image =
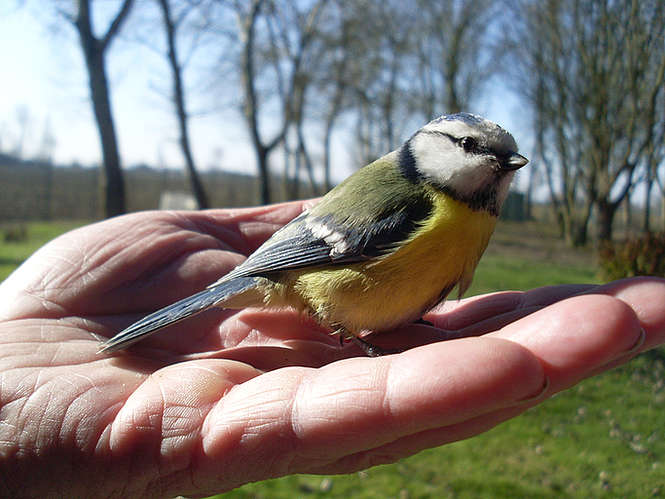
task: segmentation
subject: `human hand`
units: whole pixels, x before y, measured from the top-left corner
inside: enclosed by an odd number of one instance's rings
[[[344,473],[395,460],[427,448],[476,435],[581,380],[630,359],[636,353],[663,343],[665,335],[665,280],[632,279],[601,286],[559,286],[518,293],[497,293],[444,304],[426,318],[452,336],[472,336],[453,341],[436,342],[382,358],[364,358],[352,343],[342,346],[312,321],[292,311],[208,311],[115,355],[97,356],[100,341],[147,313],[196,291],[237,265],[276,229],[302,211],[299,203],[252,209],[183,213],[157,212],[128,215],[72,231],[43,247],[0,286],[0,488],[3,495],[134,496],[207,495],[254,481],[292,473]],[[419,324],[376,336],[376,343],[417,344],[435,340],[441,332]]]

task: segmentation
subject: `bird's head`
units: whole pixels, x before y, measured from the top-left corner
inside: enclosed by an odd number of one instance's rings
[[[439,117],[418,130],[400,149],[400,167],[407,177],[428,183],[476,209],[484,209],[496,215],[507,195],[510,183],[516,170],[527,164],[528,160],[517,152],[517,146],[511,134],[496,124],[476,115],[465,113],[458,113]]]

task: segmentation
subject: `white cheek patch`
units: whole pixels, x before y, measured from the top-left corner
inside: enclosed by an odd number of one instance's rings
[[[444,184],[449,180],[454,173],[459,156],[455,150],[455,146],[451,144],[445,139],[439,136],[424,134],[418,134],[412,141],[411,147],[419,172],[428,178]]]
[[[331,256],[345,254],[350,249],[345,234],[330,227],[323,221],[314,218],[306,219],[305,225],[314,237],[321,239],[329,246],[331,247]]]
[[[462,149],[447,139],[438,135],[430,134],[420,134],[414,138],[412,146],[414,156],[420,172],[423,176],[440,185],[449,187],[462,195],[471,194],[486,185],[492,173],[488,167],[486,157],[466,154]]]

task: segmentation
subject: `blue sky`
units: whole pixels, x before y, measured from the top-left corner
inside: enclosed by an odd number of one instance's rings
[[[4,68],[0,88],[0,149],[11,149],[16,142],[21,128],[18,117],[20,110],[27,109],[30,119],[24,147],[25,156],[30,157],[38,149],[47,121],[56,139],[54,159],[62,164],[76,161],[86,164],[98,162],[101,155],[98,138],[88,97],[87,79],[75,31],[62,20],[54,33],[48,15],[35,15],[33,3],[21,9],[0,6],[0,67]],[[108,63],[108,71],[113,93],[113,106],[120,147],[124,166],[143,162],[151,164],[164,163],[168,166],[178,166],[181,161],[176,143],[177,135],[171,105],[167,98],[168,88],[163,78],[168,67],[159,55],[139,44],[120,40],[112,46]],[[196,117],[191,121],[194,150],[201,167],[207,167],[221,156],[223,162],[241,169],[254,160],[247,142],[244,124],[237,113],[230,110]]]

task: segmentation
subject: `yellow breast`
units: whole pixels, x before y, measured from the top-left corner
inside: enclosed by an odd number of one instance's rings
[[[289,286],[290,295],[299,299],[322,323],[332,327],[342,327],[352,333],[368,330],[378,331],[387,330],[417,319],[427,310],[437,303],[458,284],[461,295],[469,285],[476,266],[487,245],[497,219],[485,211],[473,211],[466,205],[432,189],[434,213],[400,249],[380,259],[327,270],[315,269],[299,271]]]

